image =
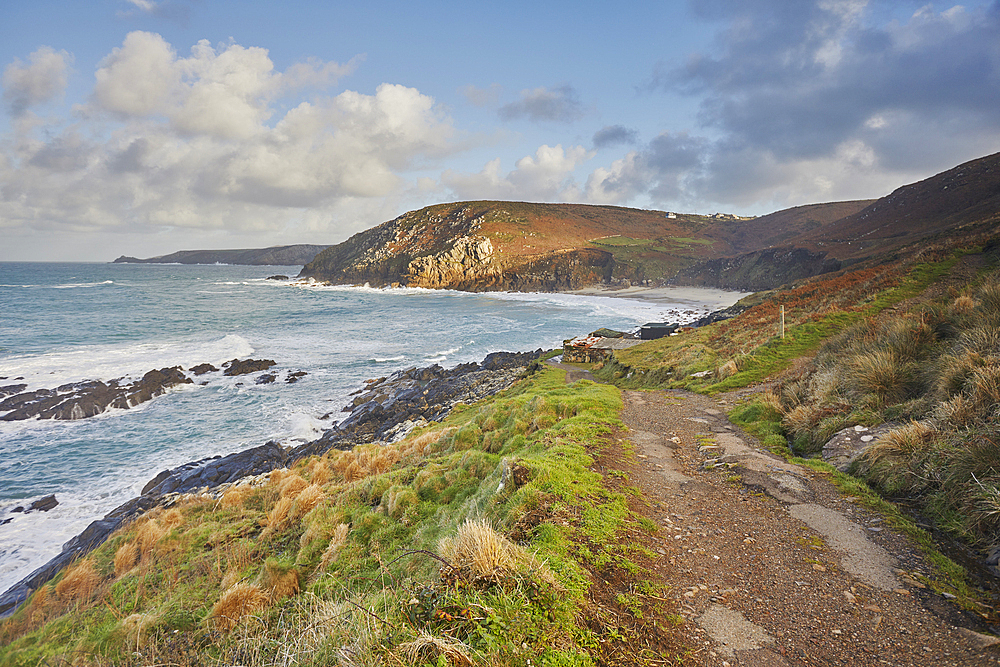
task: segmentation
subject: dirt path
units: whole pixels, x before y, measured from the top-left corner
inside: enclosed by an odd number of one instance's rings
[[[821,474],[786,462],[755,447],[755,441],[730,423],[725,415],[730,405],[705,396],[676,391],[625,391],[623,416],[639,462],[631,472],[630,483],[644,492],[649,516],[660,527],[655,550],[661,557],[654,566],[688,621],[681,627],[695,659],[712,666],[758,665],[772,667],[791,665],[1000,665],[1000,646],[995,638],[963,629],[974,624],[963,612],[913,579],[924,568],[919,554],[907,539],[882,527],[880,518],[841,496]]]

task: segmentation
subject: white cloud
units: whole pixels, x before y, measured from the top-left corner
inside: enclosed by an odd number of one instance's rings
[[[72,57],[65,51],[57,51],[44,45],[29,55],[29,64],[23,63],[20,59],[16,59],[4,69],[2,80],[4,100],[8,105],[13,115],[18,116],[24,113],[30,107],[50,101],[63,94],[67,84],[67,74]]]
[[[157,4],[149,0],[126,0],[131,4],[143,11],[148,12],[154,12],[157,8]]]
[[[500,159],[495,159],[486,164],[480,172],[475,174],[459,173],[448,169],[442,175],[442,184],[451,190],[458,199],[506,199],[540,201],[579,201],[581,193],[572,176],[577,167],[593,157],[594,153],[580,146],[564,149],[560,144],[553,147],[543,145],[537,149],[533,156],[526,156],[517,161],[514,169],[502,176]]]
[[[176,103],[181,91],[181,73],[176,66],[176,55],[172,47],[158,34],[136,31],[128,34],[122,46],[114,49],[110,55],[103,60],[95,74],[96,82],[93,92],[96,104],[102,109],[126,116],[166,115]]]
[[[433,99],[408,86],[382,84],[371,94],[347,90],[333,96],[316,95],[285,110],[286,94],[304,87],[324,89],[356,67],[357,59],[344,65],[313,60],[277,72],[265,49],[229,44],[215,47],[200,41],[184,59],[159,34],[134,32],[98,66],[90,105],[78,110],[75,124],[23,114],[0,146],[0,221],[11,227],[72,231],[109,230],[124,234],[158,232],[224,230],[235,234],[266,231],[272,234],[304,215],[300,209],[311,208],[309,233],[325,218],[329,237],[338,236],[333,211],[380,210],[407,191],[408,172],[427,167],[456,149],[454,128]],[[34,104],[54,94],[56,89],[37,86],[42,72],[16,62],[8,70],[17,90],[27,90]],[[352,230],[381,220],[351,218],[347,226]],[[32,61],[46,64],[50,50]],[[378,198],[374,207],[359,203]]]

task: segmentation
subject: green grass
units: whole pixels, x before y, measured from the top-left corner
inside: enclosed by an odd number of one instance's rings
[[[0,665],[38,664],[85,658],[94,664],[213,663],[264,665],[291,651],[300,665],[330,664],[341,646],[352,645],[365,660],[403,664],[436,664],[447,659],[439,647],[412,648],[420,632],[461,641],[474,661],[501,664],[591,665],[618,628],[612,624],[599,637],[579,621],[589,586],[588,570],[612,568],[627,578],[643,574],[634,559],[648,554],[628,548],[625,532],[651,528],[628,510],[627,495],[610,489],[594,468],[594,454],[619,443],[621,396],[615,387],[582,381],[566,386],[564,371],[547,368],[485,403],[457,409],[441,424],[432,425],[389,448],[364,447],[302,462],[284,477],[313,481],[323,494],[318,504],[297,514],[298,500],[284,505],[287,516],[275,514],[282,503],[277,482],[255,490],[235,505],[219,500],[195,501],[153,515],[164,530],[132,571],[114,574],[114,551],[141,538],[145,519],[125,529],[89,556],[101,578],[92,596],[61,599],[55,592],[56,580],[0,627]],[[460,571],[451,573],[432,554],[470,518],[481,518],[525,545],[531,563],[478,582]],[[215,629],[210,613],[227,587],[239,581],[268,587],[279,581],[297,581],[300,590],[275,599],[230,631]],[[340,524],[349,527],[341,544],[331,539]]]

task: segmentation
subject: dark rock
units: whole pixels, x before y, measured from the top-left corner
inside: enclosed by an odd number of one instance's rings
[[[23,513],[26,509],[22,506],[18,506],[11,510],[11,513]]]
[[[193,375],[199,376],[209,372],[217,372],[219,369],[208,363],[203,363],[190,368],[191,372],[195,374]]]
[[[141,491],[141,495],[146,495],[151,490],[157,486],[169,477],[170,477],[172,473],[171,469],[162,471],[144,485]]]
[[[277,275],[268,276],[267,279],[268,280],[285,281],[289,280],[289,277],[284,275],[276,274]]]
[[[437,421],[446,416],[457,403],[473,403],[506,388],[522,375],[542,354],[542,349],[531,352],[517,353],[499,352],[488,355],[480,364],[470,363],[462,364],[451,369],[444,369],[438,365],[422,368],[411,367],[397,372],[385,378],[367,381],[365,386],[342,411],[351,413],[335,427],[326,431],[320,439],[296,448],[290,454],[293,460],[306,455],[321,454],[333,448],[346,449],[354,445],[398,436],[400,425],[406,422]]]
[[[272,373],[268,373],[258,376],[255,381],[255,384],[260,385],[273,383],[276,379],[276,375]]]
[[[120,380],[113,380],[107,383],[99,381],[88,381],[66,384],[54,389],[40,389],[8,396],[0,404],[0,412],[5,412],[0,419],[6,421],[22,420],[31,418],[69,420],[81,419],[101,414],[111,407],[126,409],[160,395],[173,386],[192,382],[179,367],[149,371],[138,381],[122,386]]]
[[[301,378],[307,375],[307,373],[303,371],[294,371],[296,372],[289,373],[285,381],[290,384],[297,382]]]
[[[25,512],[40,511],[49,511],[59,504],[54,494],[46,496],[31,503]]]
[[[13,385],[0,386],[0,398],[6,398],[4,397],[15,395],[23,391],[27,386],[26,384],[15,384]]]
[[[234,359],[222,365],[225,367],[224,376],[238,376],[263,371],[275,366],[276,362],[272,360],[260,360],[248,359],[244,360]]]

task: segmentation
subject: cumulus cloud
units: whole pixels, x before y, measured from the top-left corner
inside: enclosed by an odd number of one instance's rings
[[[618,204],[625,203],[642,193],[648,194],[656,201],[680,202],[691,197],[690,191],[697,177],[701,175],[705,150],[708,142],[702,138],[690,137],[686,133],[672,134],[667,132],[658,136],[640,150],[630,152],[607,168],[597,168],[587,180],[586,193],[589,202],[607,204]]]
[[[67,85],[67,74],[72,58],[65,50],[57,52],[50,47],[44,46],[29,55],[29,63],[23,63],[20,59],[16,59],[4,69],[2,79],[3,97],[13,116],[20,116],[33,106],[50,101],[62,95]]]
[[[453,123],[427,95],[407,86],[383,84],[371,93],[346,90],[330,96],[321,92],[356,66],[310,60],[277,72],[266,50],[234,44],[214,46],[202,41],[184,58],[158,34],[135,31],[97,66],[90,102],[68,126],[65,119],[44,120],[26,113],[0,145],[0,221],[13,226],[75,230],[113,230],[131,233],[179,229],[242,232],[276,229],[304,216],[300,209],[314,208],[313,221],[337,210],[373,210],[360,204],[345,208],[345,202],[379,198],[378,210],[405,190],[406,172],[425,167],[455,150]],[[57,67],[31,69],[37,63],[48,63],[53,52],[45,51],[27,65],[15,61],[4,78],[36,104],[55,94],[58,88],[37,83],[59,77]],[[320,92],[286,110],[286,93],[309,86]],[[350,221],[353,228],[375,221]]]
[[[475,174],[463,173],[447,170],[442,175],[441,182],[459,199],[509,199],[527,201],[578,201],[583,195],[571,176],[578,166],[593,157],[593,153],[578,145],[565,150],[560,144],[553,147],[543,145],[537,149],[534,155],[525,156],[517,161],[514,169],[506,174],[501,174],[501,162],[499,158],[489,161],[480,172]]]
[[[583,109],[577,93],[571,86],[566,85],[550,89],[542,87],[521,91],[519,100],[502,106],[499,111],[500,117],[505,120],[512,120],[524,118],[533,121],[545,121],[566,123],[574,121],[583,116]]]

